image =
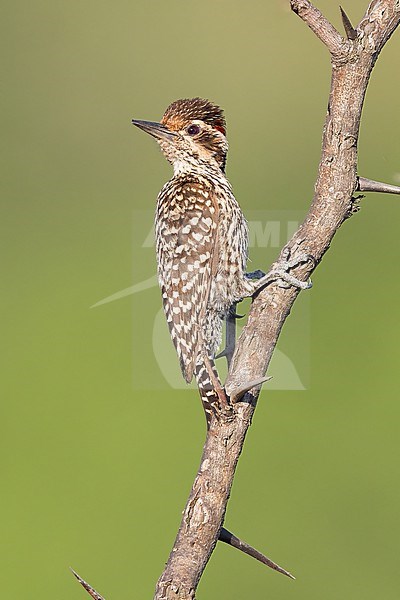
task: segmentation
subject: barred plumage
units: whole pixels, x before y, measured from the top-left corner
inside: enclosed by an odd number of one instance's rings
[[[156,138],[164,154],[174,168],[174,176],[163,187],[158,197],[155,224],[159,283],[162,290],[163,303],[172,339],[176,349],[184,378],[188,383],[195,375],[209,422],[212,411],[226,399],[214,365],[214,357],[221,341],[222,322],[232,304],[254,293],[258,283],[245,277],[248,241],[247,224],[225,175],[225,163],[228,149],[225,120],[221,109],[207,100],[195,98],[176,101],[168,107],[161,122],[133,121],[133,123]]]
[[[244,276],[247,257],[248,232],[246,222],[224,173],[228,146],[225,135],[225,120],[221,109],[207,100],[196,98],[176,101],[168,107],[160,124],[137,121],[133,123],[155,136],[165,155],[174,167],[174,177],[163,186],[158,198],[155,223],[159,283],[161,287],[164,308],[172,339],[176,349],[184,378],[188,383],[195,375],[209,422],[212,406],[220,401],[218,390],[220,386],[213,359],[221,341],[222,322],[231,305],[251,293],[251,284]]]
[[[243,291],[238,283],[242,282],[247,250],[247,227],[241,212],[232,195],[220,189],[218,182],[206,179],[201,174],[192,174],[175,177],[163,187],[158,199],[156,218],[156,242],[159,280],[162,291],[164,307],[172,338],[176,347],[185,379],[190,382],[193,375],[196,359],[203,343],[207,349],[209,356],[213,357],[220,343],[222,322],[231,304],[243,297]]]

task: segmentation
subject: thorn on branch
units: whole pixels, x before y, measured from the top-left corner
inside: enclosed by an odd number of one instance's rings
[[[267,377],[263,377],[248,381],[234,390],[230,396],[231,403],[234,404],[240,401],[244,394],[250,390],[255,387],[261,386],[263,383],[268,381],[272,379],[272,375]]]
[[[357,37],[357,32],[353,27],[350,20],[342,7],[343,6],[339,6],[341,13],[342,20],[346,35],[349,40],[355,40]]]
[[[390,194],[400,194],[400,187],[376,181],[361,177],[357,177],[356,191],[365,192],[392,193]]]
[[[239,550],[252,557],[276,571],[283,574],[292,579],[296,579],[291,573],[284,569],[267,557],[245,542],[241,540],[231,533],[224,528],[221,528],[219,540]]]
[[[104,598],[92,587],[84,580],[70,567],[70,569],[78,581],[94,600],[104,600]]]

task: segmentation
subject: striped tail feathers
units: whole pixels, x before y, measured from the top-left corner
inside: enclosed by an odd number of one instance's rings
[[[207,423],[207,429],[209,429],[212,417],[215,413],[218,407],[219,401],[218,395],[214,389],[204,361],[198,361],[195,367],[194,375],[197,383],[202,403]]]
[[[218,373],[215,366],[214,360],[205,353],[199,355],[196,363],[194,372],[207,422],[207,428],[210,427],[212,416],[219,413],[223,409],[227,409],[229,406],[225,391],[219,379]]]

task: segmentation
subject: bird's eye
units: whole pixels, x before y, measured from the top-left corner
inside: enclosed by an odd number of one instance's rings
[[[188,134],[192,136],[197,135],[200,131],[200,127],[197,125],[190,125],[187,129]]]

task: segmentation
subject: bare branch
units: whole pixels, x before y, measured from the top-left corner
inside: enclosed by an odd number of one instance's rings
[[[332,70],[331,90],[325,124],[321,156],[313,201],[308,216],[286,246],[292,249],[300,248],[313,256],[318,262],[329,247],[333,237],[341,225],[352,213],[352,195],[357,185],[357,146],[361,113],[368,81],[377,57],[377,47],[381,48],[400,21],[400,11],[394,0],[375,0],[368,8],[366,15],[358,28],[364,33],[355,43],[353,60],[345,62]],[[247,324],[239,338],[226,386],[228,393],[237,387],[242,381],[260,377],[266,372],[282,326],[299,292],[293,288],[285,290],[275,285],[270,285],[254,300]],[[312,272],[313,266],[298,268],[296,276],[303,279]],[[367,24],[373,22],[373,26],[370,31]]]
[[[280,260],[289,252],[294,258],[298,252],[315,257],[315,263],[294,267],[294,276],[304,281],[330,246],[332,239],[342,223],[352,214],[354,191],[366,184],[364,179],[357,179],[357,146],[361,113],[368,81],[379,52],[400,21],[399,4],[393,0],[373,0],[357,29],[357,37],[353,40],[345,40],[319,11],[307,0],[291,0],[292,9],[297,13],[330,50],[333,64],[331,89],[324,131],[321,157],[313,202],[304,222],[281,253]],[[155,600],[193,600],[200,577],[219,538],[236,467],[257,402],[259,387],[254,387],[234,404],[231,411],[212,418],[202,455],[201,464],[184,511],[179,531],[165,569],[157,584]],[[243,382],[260,382],[265,375],[282,327],[299,292],[295,287],[283,288],[274,282],[267,286],[254,298],[247,322],[237,343],[225,387],[228,394],[246,387]],[[242,551],[246,543],[238,541]]]
[[[308,0],[290,0],[291,9],[306,23],[315,34],[327,47],[332,55],[337,55],[342,53],[346,43],[346,41],[335,28],[315,6]]]
[[[375,61],[379,53],[399,24],[400,6],[399,0],[372,0],[369,5],[365,15],[359,24],[357,28],[361,45],[364,51],[375,54]]]

